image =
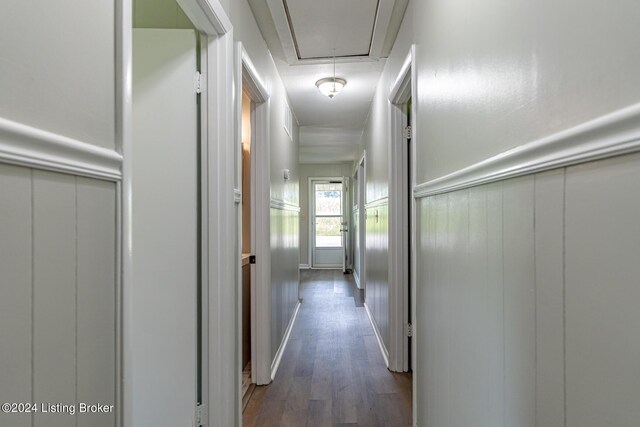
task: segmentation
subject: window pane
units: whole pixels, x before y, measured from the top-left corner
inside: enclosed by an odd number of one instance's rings
[[[342,215],[342,184],[338,183],[339,184],[315,184],[315,206],[317,215]]]
[[[341,226],[341,217],[324,217],[320,218],[316,218],[316,247],[342,247],[342,238],[340,230]]]

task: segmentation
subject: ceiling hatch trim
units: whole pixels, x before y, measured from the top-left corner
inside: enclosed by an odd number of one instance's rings
[[[291,65],[329,61],[333,59],[333,53],[305,55],[301,46],[300,29],[296,35],[296,15],[291,11],[292,2],[297,0],[266,0],[279,39],[285,56],[286,62]],[[373,19],[368,20],[363,17],[367,22],[366,27],[367,40],[368,48],[359,50],[358,52],[349,54],[339,53],[335,55],[336,59],[356,61],[365,60],[376,60],[385,56],[385,41],[393,17],[396,0],[377,0],[375,4],[375,9],[373,13]],[[302,17],[300,8],[296,6],[299,10],[297,12],[299,17]],[[359,33],[366,31],[360,28]]]

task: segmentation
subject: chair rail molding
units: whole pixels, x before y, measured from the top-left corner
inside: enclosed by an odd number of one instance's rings
[[[119,181],[122,176],[122,155],[115,151],[99,147],[67,137],[3,118],[0,118],[0,162],[70,174],[111,181]]]
[[[272,198],[271,199],[270,204],[271,208],[272,208],[300,213],[301,209],[298,205],[292,204],[280,199]]]
[[[365,203],[365,209],[368,209],[386,205],[388,205],[389,201],[389,197],[388,196],[384,196],[375,200]]]
[[[626,108],[607,114],[569,129],[520,146],[444,176],[417,185],[414,189],[414,198],[422,198],[479,185],[544,171],[636,152],[640,150],[640,103]]]

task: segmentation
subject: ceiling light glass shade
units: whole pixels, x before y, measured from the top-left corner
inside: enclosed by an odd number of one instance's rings
[[[332,98],[340,92],[346,84],[346,80],[339,78],[335,78],[332,77],[328,78],[324,78],[316,82],[316,85],[322,94],[330,98]]]

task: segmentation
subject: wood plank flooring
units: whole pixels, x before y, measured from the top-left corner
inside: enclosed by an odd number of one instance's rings
[[[339,270],[303,270],[301,276],[301,296],[303,301],[287,347],[275,379],[270,385],[256,387],[243,414],[243,427],[326,426],[341,426],[394,427],[411,426],[412,419],[411,404],[411,374],[392,373],[386,368],[373,331],[365,311],[362,292],[357,289],[351,275],[344,275]]]

